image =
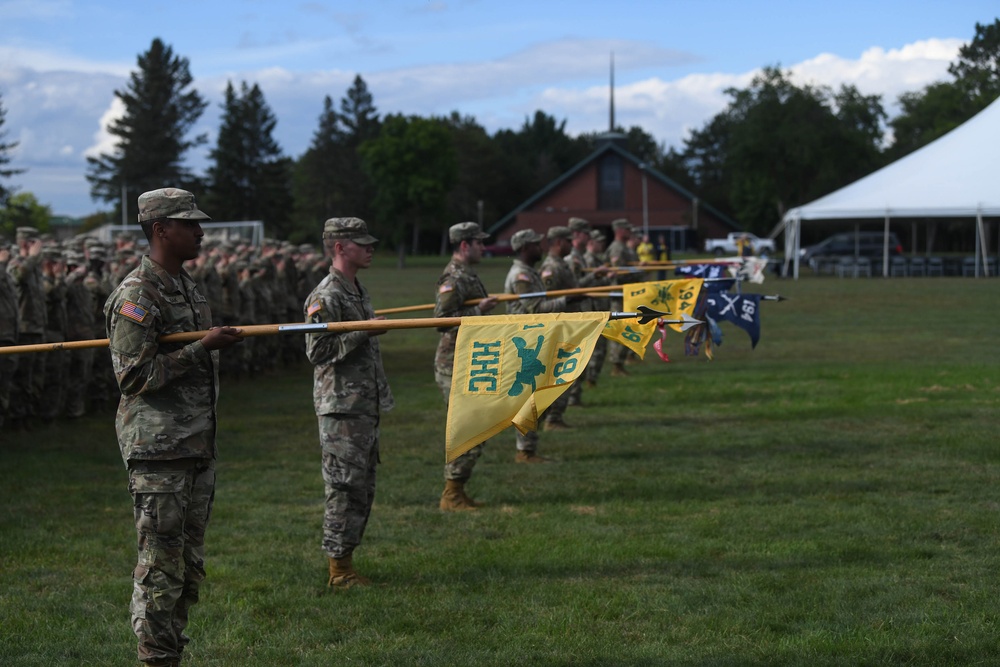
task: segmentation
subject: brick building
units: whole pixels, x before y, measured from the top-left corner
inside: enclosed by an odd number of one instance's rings
[[[648,166],[625,149],[625,136],[619,133],[605,133],[593,153],[486,230],[501,244],[521,229],[531,228],[544,234],[551,226],[566,225],[569,218],[575,216],[587,219],[593,227],[606,229],[610,238],[610,223],[617,218],[627,218],[637,229],[648,228],[654,243],[658,234],[665,234],[670,247],[679,250],[700,248],[704,238],[722,237],[730,232],[742,230],[737,223],[698,198],[658,171]]]

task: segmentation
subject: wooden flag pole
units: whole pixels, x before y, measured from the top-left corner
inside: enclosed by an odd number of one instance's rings
[[[397,330],[398,329],[439,328],[457,327],[461,324],[462,317],[448,318],[417,318],[392,320],[380,319],[340,322],[314,323],[295,323],[239,326],[233,327],[241,330],[240,338],[272,335],[283,333],[305,333]],[[109,338],[88,340],[9,346],[0,346],[0,355],[108,347]],[[641,324],[664,314],[642,306],[635,312],[612,312],[608,319],[639,319]],[[162,343],[191,342],[202,339],[209,330],[196,331],[167,334],[157,340]]]
[[[518,294],[490,294],[488,298],[493,298],[500,302],[512,301],[521,299],[543,297],[553,297],[571,295],[583,295],[594,292],[603,291],[611,291],[622,288],[618,285],[610,285],[581,288],[573,288]],[[435,303],[382,309],[374,311],[376,315],[385,315],[434,309]],[[478,298],[465,301],[462,305],[474,305],[483,299]]]

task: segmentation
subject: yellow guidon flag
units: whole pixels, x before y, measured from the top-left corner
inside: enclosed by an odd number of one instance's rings
[[[700,278],[626,284],[622,286],[623,296],[623,311],[628,312],[635,312],[639,306],[647,306],[653,310],[661,312],[664,319],[680,319],[683,314],[692,316],[704,281]],[[602,335],[631,349],[642,358],[649,342],[654,334],[657,325],[655,320],[645,324],[639,324],[635,319],[609,320]],[[683,331],[681,322],[667,325],[679,332]]]
[[[606,311],[525,315],[506,315],[463,317],[456,341],[452,381],[446,427],[446,460],[451,461],[512,424],[523,433],[536,429],[541,414],[584,372],[609,315]]]

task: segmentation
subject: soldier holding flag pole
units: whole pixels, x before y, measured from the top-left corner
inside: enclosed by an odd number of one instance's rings
[[[449,228],[449,239],[453,247],[452,258],[437,282],[434,317],[460,317],[486,314],[496,306],[497,299],[490,296],[475,271],[474,265],[480,262],[483,252],[483,240],[488,237],[475,222],[462,222]],[[467,495],[464,487],[471,477],[474,466],[482,451],[482,445],[478,445],[454,460],[446,463],[444,468],[445,486],[439,505],[440,509],[446,511],[475,510],[480,504]],[[440,337],[435,356],[435,380],[442,393],[447,407],[451,390],[456,340],[458,333],[458,326],[440,328]],[[478,299],[472,306],[466,303]]]

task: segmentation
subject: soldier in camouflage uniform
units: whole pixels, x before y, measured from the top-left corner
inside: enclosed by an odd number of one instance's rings
[[[604,267],[605,262],[604,255],[605,236],[601,230],[591,230],[589,239],[586,244],[587,251],[583,256],[585,267],[594,269]],[[585,371],[586,383],[588,387],[596,387],[606,355],[609,340],[603,336],[599,336],[593,353]],[[595,311],[610,311],[610,299],[606,297],[596,297],[591,300]],[[611,276],[602,280],[602,284],[610,284]]]
[[[19,252],[8,261],[7,271],[15,286],[19,312],[19,344],[39,344],[44,342],[47,314],[41,267],[43,245],[37,230],[31,227],[20,227],[15,231]],[[20,357],[12,382],[9,411],[13,427],[30,428],[39,407],[44,383],[46,354],[33,354]]]
[[[212,328],[202,340],[186,343],[158,343],[160,335],[208,329],[212,322],[208,302],[181,264],[198,256],[203,232],[198,221],[210,219],[196,205],[193,195],[185,190],[166,188],[144,193],[138,198],[139,221],[150,244],[150,252],[110,295],[104,310],[113,368],[122,395],[115,423],[119,444],[129,477],[137,536],[138,562],[133,572],[132,625],[138,640],[138,660],[151,666],[178,665],[189,638],[184,634],[190,607],[197,602],[200,582],[205,578],[204,540],[214,498],[216,446],[216,403],[218,391],[218,350],[240,341],[240,330],[229,327]]]
[[[608,263],[613,267],[633,267],[638,264],[638,257],[635,251],[629,244],[632,234],[631,224],[625,219],[617,219],[611,224],[616,238],[608,248],[607,253]],[[631,351],[622,344],[611,341],[608,347],[609,356],[613,366],[612,371],[612,376],[627,376],[628,374],[624,366],[627,357]],[[643,281],[643,273],[628,272],[618,274],[616,278],[617,284],[622,285]],[[621,298],[612,299],[611,305],[612,309],[620,311],[623,303]]]
[[[435,301],[435,317],[461,317],[485,314],[494,308],[497,302],[496,298],[490,296],[473,267],[481,260],[484,247],[483,240],[488,237],[475,222],[462,222],[449,228],[449,239],[453,247],[453,255],[451,260],[438,280]],[[445,488],[439,504],[440,509],[448,511],[474,510],[480,505],[466,494],[464,487],[470,478],[476,462],[482,451],[482,445],[478,445],[444,466]],[[440,338],[435,357],[435,380],[442,393],[446,406],[450,396],[455,349],[458,327],[439,328]],[[478,303],[466,306],[466,302],[478,298]]]
[[[553,226],[548,231],[547,235],[549,247],[539,271],[545,291],[572,289],[580,287],[572,268],[564,259],[570,253],[572,232],[570,228],[565,226]],[[571,387],[562,393],[545,412],[544,430],[565,430],[571,428],[563,419],[571,396],[575,390],[578,403],[579,393],[582,383],[574,382]],[[569,299],[565,310],[569,312],[581,312],[587,300],[584,296],[578,296],[574,302]]]
[[[87,271],[82,253],[69,250],[66,254],[67,268],[68,272],[66,278],[67,298],[66,303],[67,326],[66,337],[67,341],[86,340],[98,337],[95,309],[92,290],[96,281]],[[92,348],[70,350],[67,377],[68,390],[66,397],[65,412],[68,417],[75,418],[81,417],[86,413],[88,388],[90,384],[94,357],[97,351]]]
[[[0,346],[18,345],[19,323],[19,316],[16,289],[13,280],[7,272],[7,266],[11,258],[11,249],[6,239],[0,237]],[[0,429],[1,431],[9,410],[11,384],[17,368],[19,355],[0,355]]]
[[[545,287],[540,276],[533,267],[542,257],[541,241],[545,238],[530,228],[515,233],[511,239],[511,247],[517,253],[505,282],[505,294],[522,294],[544,292]],[[575,303],[581,299],[578,297],[563,296],[554,298],[538,297],[511,300],[507,302],[507,312],[511,314],[548,313],[566,311],[568,303]],[[517,453],[514,461],[526,463],[540,463],[549,460],[537,455],[538,435],[534,430],[524,435],[515,430]]]
[[[68,325],[67,304],[67,290],[65,280],[66,264],[61,252],[55,245],[44,248],[42,255],[42,280],[46,303],[46,320],[45,343],[65,342]],[[45,371],[42,394],[44,398],[40,403],[38,411],[39,416],[46,420],[52,420],[62,415],[66,394],[66,378],[69,362],[69,350],[54,350],[46,354]]]
[[[572,249],[563,259],[571,270],[578,286],[583,287],[592,287],[609,285],[608,271],[601,260],[590,266],[586,254],[591,238],[591,229],[588,221],[578,217],[571,217],[568,224],[571,234]],[[610,306],[607,298],[587,298],[580,306],[580,311],[608,311]],[[567,392],[569,406],[582,405],[582,391],[585,378],[581,376]],[[607,338],[598,336],[598,346],[606,349]],[[595,269],[588,272],[588,268]]]
[[[383,368],[377,336],[386,330],[365,331],[306,334],[306,356],[314,366],[314,405],[318,420],[326,498],[322,546],[329,559],[329,586],[341,589],[370,582],[353,569],[353,552],[361,542],[370,514],[375,493],[377,464],[379,460],[379,416],[395,405]],[[326,252],[332,259],[330,272],[309,295],[304,304],[305,320],[314,323],[385,319],[374,315],[367,292],[356,276],[359,271],[370,266],[377,240],[369,235],[365,222],[358,218],[331,218],[324,223],[323,240]]]

